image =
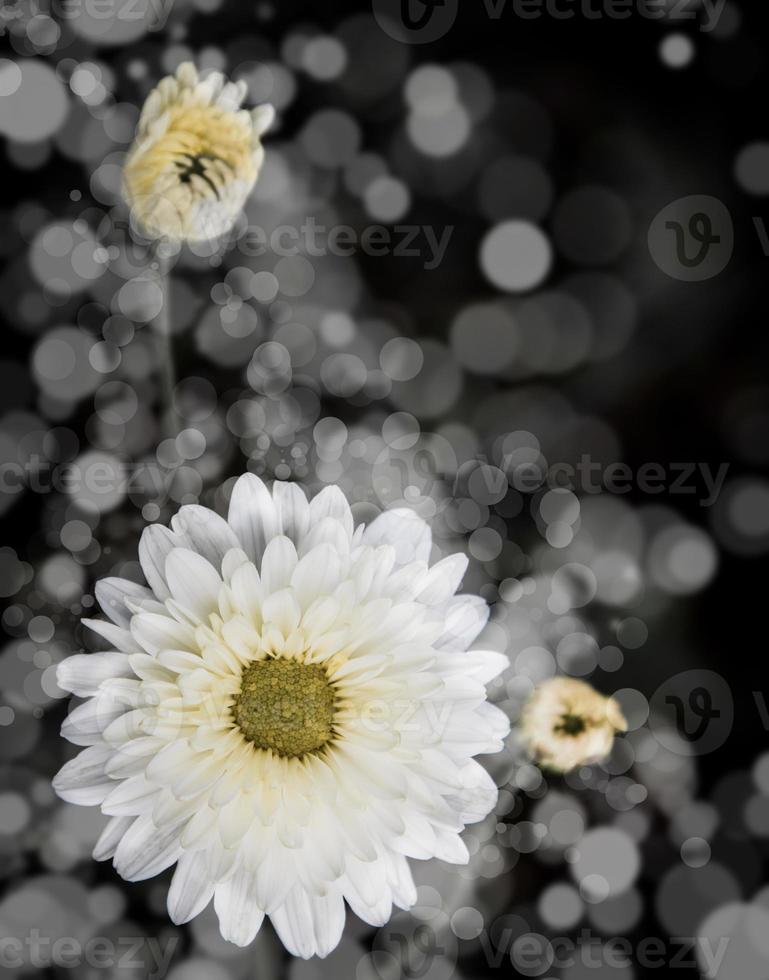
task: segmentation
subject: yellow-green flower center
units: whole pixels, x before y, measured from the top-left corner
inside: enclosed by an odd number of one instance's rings
[[[320,750],[332,738],[335,701],[335,693],[324,668],[318,665],[307,665],[285,659],[272,659],[251,663],[242,673],[240,690],[232,708],[234,718],[246,739],[258,748],[271,750],[280,756],[297,757]]]

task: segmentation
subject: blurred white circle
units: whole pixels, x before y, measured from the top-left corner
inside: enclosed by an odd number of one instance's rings
[[[684,68],[693,60],[695,53],[695,48],[693,43],[687,35],[680,33],[674,33],[664,38],[660,44],[659,53],[662,61],[668,68],[679,69]]]
[[[481,269],[489,281],[500,289],[511,292],[524,292],[539,286],[548,275],[552,262],[552,250],[549,240],[537,226],[527,221],[513,220],[498,225],[487,234],[481,245],[480,257]]]
[[[37,142],[53,136],[64,122],[69,109],[69,101],[62,83],[50,66],[39,59],[24,59],[19,64],[6,60],[0,61],[0,91],[3,97],[2,110],[0,114],[0,132],[13,140],[24,143]]]

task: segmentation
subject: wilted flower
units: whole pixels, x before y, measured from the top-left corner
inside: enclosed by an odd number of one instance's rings
[[[201,506],[183,506],[168,529],[157,524],[144,531],[138,554],[149,588],[113,577],[97,584],[96,596],[111,622],[88,622],[108,643],[109,651],[70,657],[58,669],[60,687],[89,700],[70,713],[61,732],[84,750],[56,775],[55,788],[66,801],[99,807],[111,818],[93,852],[97,860],[113,858],[116,870],[129,881],[145,880],[176,864],[168,898],[169,915],[178,924],[197,916],[213,900],[223,937],[239,945],[249,944],[268,915],[286,947],[298,956],[326,955],[338,944],[345,921],[345,903],[368,924],[383,926],[395,906],[409,909],[417,898],[407,858],[468,862],[468,852],[459,835],[467,824],[482,820],[496,803],[497,786],[474,757],[500,750],[510,727],[506,715],[487,702],[485,685],[509,664],[496,652],[467,650],[489,616],[485,601],[473,595],[455,595],[468,561],[456,554],[429,567],[432,534],[414,512],[395,509],[356,529],[348,503],[338,488],[328,487],[309,502],[297,485],[276,482],[272,495],[257,477],[246,474],[234,486],[228,520]]]
[[[598,693],[588,683],[572,678],[558,677],[543,682],[528,699],[522,712],[520,728],[523,739],[531,756],[543,767],[560,772],[567,772],[580,766],[600,761],[611,753],[615,733],[627,730],[627,723],[617,702]]]
[[[214,239],[229,231],[240,213],[255,183],[264,158],[261,138],[272,122],[275,110],[267,104],[250,111],[239,108],[248,90],[245,81],[226,83],[222,73],[214,72],[201,81],[193,64],[186,62],[179,66],[175,76],[165,77],[149,95],[142,110],[134,143],[126,159],[124,169],[124,194],[135,218],[145,233],[153,237],[192,242]]]

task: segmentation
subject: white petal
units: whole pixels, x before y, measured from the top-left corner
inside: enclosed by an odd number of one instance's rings
[[[493,810],[498,798],[498,788],[489,774],[480,764],[473,760],[468,763],[461,771],[463,787],[460,791],[446,798],[446,802],[458,813],[463,823],[468,824],[476,823],[482,820]]]
[[[392,842],[392,846],[404,855],[421,860],[425,860],[434,857],[435,839],[435,832],[429,821],[420,813],[412,811],[404,811],[404,818],[406,825],[403,837]]]
[[[182,824],[186,825],[194,815],[200,805],[200,801],[178,801],[169,790],[162,790],[153,801],[151,812],[152,821],[158,829],[174,828],[178,830]]]
[[[498,676],[510,667],[510,661],[506,654],[495,651],[472,650],[467,653],[467,665],[473,676],[486,684]]]
[[[171,551],[166,560],[166,579],[174,599],[187,610],[193,613],[202,621],[207,621],[210,614],[217,610],[219,593],[222,585],[222,580],[212,565],[200,555],[188,549],[178,548]]]
[[[111,652],[72,655],[57,665],[57,684],[64,690],[82,697],[89,697],[96,693],[102,681],[117,677],[132,677],[133,673],[128,656],[122,653]]]
[[[390,575],[382,590],[384,595],[399,601],[407,601],[415,598],[424,587],[429,578],[429,569],[426,561],[415,561],[402,565]]]
[[[112,648],[124,653],[131,653],[138,652],[138,647],[129,630],[117,626],[112,623],[100,620],[84,619],[82,624],[99,635],[109,643]]]
[[[157,656],[157,663],[172,673],[188,675],[193,671],[199,670],[203,666],[203,661],[200,655],[189,651],[177,650],[161,650]]]
[[[72,710],[61,726],[61,735],[75,744],[84,746],[96,744],[102,740],[102,734],[116,718],[120,717],[126,710],[126,706],[109,698],[95,697]]]
[[[148,721],[147,713],[142,709],[123,711],[123,712],[105,727],[102,734],[104,740],[111,743],[116,747],[128,741],[145,735],[147,730],[145,726]]]
[[[102,811],[106,814],[117,817],[128,816],[132,817],[147,811],[153,804],[159,792],[158,787],[147,780],[142,772],[134,776],[117,782],[102,804]]]
[[[469,853],[466,846],[460,837],[456,834],[443,831],[437,831],[436,838],[435,856],[439,859],[451,864],[466,865],[469,861]]]
[[[213,72],[195,86],[194,96],[196,101],[205,106],[211,105],[217,98],[223,82],[220,73]]]
[[[252,798],[243,793],[239,793],[236,797],[220,809],[218,825],[222,843],[227,849],[238,845],[249,831],[256,818],[254,811]]]
[[[387,799],[389,804],[394,800],[406,800],[406,770],[395,757],[373,752],[343,740],[339,744],[336,753],[337,760],[342,755],[341,765],[354,775],[365,791],[373,794],[375,798]]]
[[[345,920],[344,902],[338,893],[331,893],[323,897],[310,896],[303,888],[295,887],[283,905],[270,915],[271,921],[287,950],[293,954],[307,959],[315,955],[324,958],[337,946],[341,938]]]
[[[301,609],[291,589],[285,589],[268,596],[262,607],[262,616],[265,624],[273,625],[282,633],[283,637],[287,637],[298,627],[301,617]]]
[[[264,913],[257,905],[254,878],[250,872],[238,869],[229,880],[216,886],[214,900],[214,907],[219,920],[220,930],[224,939],[241,947],[249,945],[255,938],[263,922]]]
[[[225,77],[222,72],[212,71],[198,85],[198,89],[205,87],[207,93],[210,93],[210,97],[212,102],[217,99],[226,81]]]
[[[240,547],[236,547],[227,552],[222,562],[222,577],[224,581],[229,582],[236,571],[241,565],[250,561],[245,552]]]
[[[224,882],[236,871],[235,866],[240,857],[238,849],[226,850],[219,842],[214,841],[209,843],[208,849],[206,854],[209,874],[216,882]]]
[[[114,778],[122,780],[143,773],[146,766],[148,757],[153,755],[163,747],[165,743],[162,739],[149,736],[145,736],[132,739],[119,746],[111,746],[112,753],[105,766],[105,772]]]
[[[324,518],[331,517],[340,523],[347,537],[352,538],[354,523],[349,504],[344,494],[338,486],[327,486],[319,494],[314,497],[310,504],[310,524],[311,528],[321,522]]]
[[[354,881],[349,873],[340,881],[339,886],[344,895],[345,899],[356,916],[368,924],[377,927],[384,926],[390,919],[392,912],[392,899],[390,890],[387,885],[381,856],[374,862],[360,864],[360,872]],[[372,880],[376,882],[376,888],[371,888]]]
[[[141,881],[153,877],[170,867],[178,858],[182,852],[179,840],[179,828],[159,830],[150,817],[145,815],[136,820],[122,838],[115,852],[114,865],[118,873],[127,881]]]
[[[388,579],[396,564],[397,555],[395,549],[390,545],[381,545],[374,550],[374,572],[369,589],[369,596],[373,598],[383,595]]]
[[[182,854],[175,869],[168,895],[167,905],[170,918],[177,926],[186,923],[202,912],[210,901],[214,893],[215,884],[207,875],[206,857],[204,852]]]
[[[161,667],[155,657],[143,652],[129,656],[129,661],[133,671],[140,680],[145,680],[162,683],[172,683],[176,680],[174,674],[165,668]]]
[[[208,789],[222,777],[222,764],[220,759],[213,755],[209,756],[201,755],[197,764],[184,772],[179,770],[175,776],[172,788],[175,796],[179,799],[190,799]]]
[[[484,728],[487,728],[493,738],[500,740],[504,740],[510,732],[510,722],[509,718],[505,712],[495,705],[486,701],[476,708],[475,717],[481,721]]]
[[[103,612],[117,625],[121,627],[128,627],[132,614],[126,605],[126,598],[138,601],[154,599],[152,591],[127,579],[112,577],[103,579],[97,582],[95,588],[95,596]]]
[[[163,102],[160,93],[154,88],[147,97],[143,105],[137,128],[137,135],[143,135],[150,123],[156,120],[162,112],[163,108]]]
[[[198,82],[198,72],[193,62],[183,62],[178,65],[176,72],[176,79],[181,87],[190,88],[194,88]]]
[[[324,544],[328,544],[341,556],[348,556],[350,549],[350,537],[343,523],[331,516],[322,518],[318,523],[312,523],[308,533],[300,544],[298,550],[299,556],[303,557],[316,548]]]
[[[302,625],[305,633],[320,637],[333,629],[340,615],[341,608],[340,604],[336,599],[325,596],[320,596],[304,612]],[[299,590],[295,590],[295,594],[301,594],[303,580],[299,579]]]
[[[439,638],[434,644],[438,649],[455,650],[466,650],[479,634],[488,620],[489,614],[489,606],[482,597],[468,595],[454,597],[448,604],[444,616],[444,628]]]
[[[222,89],[217,100],[218,104],[223,108],[231,112],[237,111],[242,103],[246,93],[245,83],[238,83],[228,82]]]
[[[53,788],[61,798],[71,803],[88,806],[99,805],[114,786],[114,782],[104,772],[105,764],[111,754],[111,746],[98,744],[85,749],[61,768],[52,781]]]
[[[182,846],[189,849],[204,846],[216,832],[217,812],[205,804],[198,809],[184,829],[181,835]],[[206,866],[209,864],[206,859]]]
[[[271,915],[285,900],[296,880],[296,871],[293,865],[293,859],[288,857],[289,853],[273,836],[273,840],[256,870],[256,898],[260,908]]]
[[[339,583],[341,575],[341,562],[337,551],[330,544],[321,544],[303,556],[296,566],[291,577],[291,585],[302,608],[306,610],[316,599],[330,594]]]
[[[478,650],[474,649],[467,651],[443,651],[436,663],[436,668],[445,677],[471,678],[475,682],[479,682],[486,685],[510,667],[510,661],[505,654],[489,650]]]
[[[273,106],[269,104],[263,104],[253,109],[251,113],[255,132],[260,137],[270,129],[275,117],[275,110]]]
[[[189,626],[180,623],[168,616],[151,613],[140,613],[132,618],[131,629],[132,633],[138,644],[148,653],[154,656],[162,649],[196,650],[194,631]]]
[[[436,563],[430,570],[417,596],[418,600],[428,605],[436,605],[448,601],[454,594],[461,583],[468,565],[468,557],[463,554],[454,554]]]
[[[356,904],[361,906],[375,907],[383,892],[388,892],[385,860],[380,856],[375,862],[364,862],[348,854],[345,864],[347,880],[340,886],[346,898],[351,895]],[[388,908],[388,917],[391,910],[391,902],[387,902]]]
[[[240,477],[233,488],[229,508],[228,521],[244,550],[252,561],[258,565],[267,543],[279,532],[279,525],[277,511],[272,498],[264,483],[256,476],[249,473]]]
[[[92,856],[97,861],[104,861],[112,858],[120,841],[135,820],[133,816],[115,817],[109,820],[94,848]]]
[[[310,523],[310,508],[306,497],[301,487],[294,483],[276,480],[273,486],[273,496],[281,533],[287,536],[296,544],[303,539],[309,529]]]
[[[406,564],[416,561],[428,561],[430,556],[432,541],[430,529],[426,522],[413,511],[405,508],[398,508],[381,514],[366,529],[363,536],[363,543],[370,546],[389,545],[395,547],[397,564]]]
[[[237,537],[225,519],[208,508],[197,505],[186,505],[172,518],[171,525],[173,530],[186,539],[192,549],[200,554],[214,567],[217,572],[221,571],[223,559],[227,553],[240,547]]]
[[[297,551],[292,541],[284,535],[280,535],[273,538],[266,546],[260,568],[260,575],[265,596],[284,588],[290,583],[291,576],[297,564]]]
[[[402,855],[392,854],[390,860],[388,868],[394,903],[401,909],[407,910],[417,903],[417,891],[408,862]]]
[[[259,573],[253,564],[249,561],[240,565],[232,575],[230,587],[236,604],[241,614],[247,618],[250,622],[261,623],[260,611],[264,594]]]
[[[175,780],[194,770],[202,762],[207,761],[207,757],[194,752],[191,748],[188,741],[184,739],[179,739],[170,743],[154,756],[147,766],[146,775],[149,781],[159,786],[173,785]]]
[[[182,546],[184,542],[162,525],[152,525],[144,530],[139,543],[139,560],[144,574],[150,587],[158,599],[163,600],[170,596],[165,577],[165,562],[169,554],[174,548]]]

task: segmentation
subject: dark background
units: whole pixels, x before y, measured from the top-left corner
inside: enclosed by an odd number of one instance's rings
[[[619,928],[597,928],[592,918],[561,932],[540,917],[537,900],[548,883],[570,880],[564,860],[517,850],[513,829],[542,806],[542,791],[518,791],[509,811],[498,811],[500,846],[509,848],[494,874],[473,868],[462,907],[481,910],[491,946],[459,937],[456,971],[461,978],[517,972],[492,925],[506,915],[513,935],[576,935],[585,924],[605,938],[684,935],[671,908],[691,909],[690,936],[725,902],[741,901],[766,911],[767,899],[756,898],[768,849],[767,780],[750,774],[767,741],[759,704],[765,684],[766,571],[769,548],[769,394],[764,306],[767,262],[752,219],[769,216],[763,196],[745,189],[734,169],[746,145],[767,140],[765,13],[757,4],[726,5],[731,31],[702,34],[695,26],[642,20],[518,20],[510,9],[495,24],[479,2],[463,4],[454,28],[433,44],[401,45],[378,29],[367,4],[282,2],[273,9],[229,0],[208,14],[178,3],[166,27],[123,46],[90,44],[64,25],[58,43],[41,51],[6,31],[4,59],[36,55],[52,65],[98,61],[112,69],[114,99],[138,106],[164,70],[163,53],[174,43],[219,51],[228,71],[245,61],[286,63],[288,37],[329,34],[343,41],[349,64],[337,79],[323,83],[288,64],[297,88],[266,148],[274,145],[313,186],[317,213],[361,229],[373,220],[332,167],[320,174],[303,157],[301,133],[316,111],[333,106],[357,121],[364,152],[377,152],[410,190],[411,204],[400,223],[456,227],[445,260],[429,272],[419,259],[361,256],[316,265],[316,291],[295,301],[311,330],[322,335],[322,309],[347,308],[364,336],[368,320],[386,319],[398,336],[439,339],[460,363],[463,391],[442,413],[420,412],[424,394],[344,396],[324,383],[319,356],[293,381],[319,393],[319,416],[330,415],[366,432],[376,431],[391,412],[409,411],[427,433],[448,422],[465,425],[491,457],[494,433],[525,429],[536,434],[550,463],[589,452],[606,462],[730,464],[726,485],[712,508],[668,489],[653,498],[636,487],[619,502],[644,520],[643,598],[626,610],[597,598],[579,613],[601,648],[617,644],[617,622],[638,617],[648,628],[646,643],[626,651],[618,671],[596,671],[590,681],[605,692],[634,690],[652,703],[652,733],[667,723],[663,686],[685,671],[701,672],[679,691],[684,702],[696,686],[712,692],[715,734],[664,777],[686,788],[680,799],[640,768],[630,773],[648,797],[621,817],[640,810],[642,870],[633,889],[642,911],[618,914]],[[71,860],[72,823],[42,788],[68,754],[56,731],[67,709],[45,679],[32,682],[35,646],[54,662],[86,642],[77,623],[84,606],[73,596],[57,604],[41,582],[41,568],[57,553],[82,567],[85,593],[118,562],[130,562],[146,520],[167,521],[176,504],[127,498],[110,514],[87,520],[100,547],[96,558],[66,547],[60,532],[78,508],[66,495],[25,492],[3,500],[2,572],[7,644],[0,658],[0,690],[13,719],[2,726],[4,803],[17,813],[16,795],[30,802],[28,818],[0,826],[0,867],[8,889],[0,913],[8,934],[38,919],[17,896],[28,886],[59,896],[59,906],[75,905],[100,886],[119,891],[123,907],[103,935],[179,936],[173,967],[176,980],[206,976],[387,977],[391,962],[359,957],[372,948],[393,950],[391,939],[353,922],[338,961],[320,965],[289,964],[264,929],[254,949],[234,955],[212,936],[211,927],[173,929],[163,915],[166,882],[127,885],[84,853]],[[110,203],[90,197],[90,177],[98,161],[61,148],[73,115],[51,138],[22,146],[4,137],[0,297],[5,345],[0,359],[2,460],[19,460],[38,447],[53,462],[104,444],[94,433],[94,391],[65,405],[51,399],[31,360],[47,330],[67,322],[99,341],[110,300],[83,290],[30,319],[22,300],[43,288],[28,262],[35,235],[51,220],[72,220],[85,211],[99,238],[97,214],[115,215]],[[636,328],[609,358],[585,356],[568,371],[470,371],[451,340],[451,322],[469,302],[520,303],[540,289],[554,289],[586,267],[608,273],[636,300]],[[495,222],[479,203],[479,180],[486,167],[512,154],[534,161],[550,178],[553,201],[537,223],[556,243],[547,282],[512,299],[489,282],[478,259],[479,243]],[[456,154],[436,159],[417,152],[404,135],[403,82],[420,65],[469,63],[485,73],[493,103]],[[682,283],[666,276],[649,255],[646,230],[667,203],[693,194],[718,197],[732,213],[735,253],[724,272],[704,282]],[[211,288],[243,260],[228,254],[218,268],[180,259],[177,274],[190,291],[189,316],[174,331],[177,378],[204,378],[214,386],[222,412],[249,390],[246,367],[259,345],[273,337],[279,310],[271,309],[241,357],[213,358],[200,330]],[[625,246],[606,263],[576,261],[558,247],[557,207],[573,187],[607,187],[624,201],[633,229]],[[535,513],[540,497],[511,491],[490,513],[517,549],[480,562],[473,584],[498,601],[500,582],[552,567]],[[717,568],[701,587],[666,592],[650,571],[647,553],[656,528],[694,527],[717,555]],[[164,432],[162,390],[150,371],[129,380],[144,413],[112,449],[124,460],[150,459]],[[211,477],[202,469],[202,501],[222,508],[217,485],[249,466],[271,478],[286,452],[262,452],[222,428]],[[606,774],[599,770],[581,778],[547,779],[548,791],[580,799],[591,827],[616,823],[619,815],[605,802]],[[769,977],[769,953],[749,947],[736,926],[718,978]],[[670,32],[685,33],[696,46],[692,63],[677,71],[662,63],[658,45]],[[638,962],[625,969],[573,967],[551,973],[567,979],[661,975]],[[681,840],[707,837],[712,853],[702,870],[681,862]],[[463,473],[446,475],[448,512],[470,497]],[[751,487],[751,533],[739,533],[735,494]],[[504,601],[496,613],[515,672],[516,636]],[[607,536],[622,544],[626,527],[612,509],[598,512]],[[600,215],[583,215],[578,231],[589,245],[604,232]],[[347,287],[346,263],[354,263],[362,288],[349,304],[334,293]],[[452,957],[430,956],[428,972],[403,975],[451,976]],[[718,817],[709,835],[691,815],[694,801]],[[67,935],[62,915],[43,909],[39,926]],[[444,871],[426,871],[425,885],[449,896]],[[567,418],[544,409],[552,392],[572,407]],[[346,464],[341,483],[349,493],[360,484],[360,470]],[[494,418],[495,395],[510,396],[509,418]],[[501,786],[514,779],[515,755],[508,770],[496,760]],[[54,636],[35,632],[34,617],[48,617]],[[146,78],[137,82],[128,69],[137,59],[146,65]],[[545,118],[522,111],[520,97],[534,101]],[[311,460],[297,479],[318,485]],[[487,949],[506,954],[495,971]],[[390,76],[372,95],[365,82]],[[382,504],[367,489],[360,506]],[[88,933],[90,905],[76,928]],[[59,967],[56,975],[98,975]],[[135,337],[143,344],[151,328],[138,326]],[[118,366],[104,381],[125,379]],[[498,221],[518,217],[512,205]]]

